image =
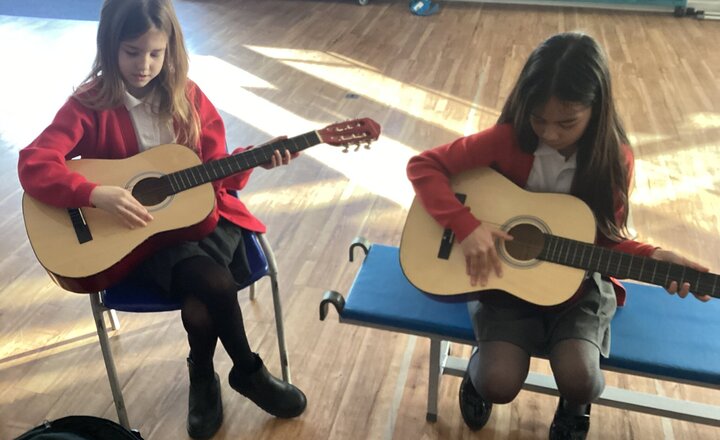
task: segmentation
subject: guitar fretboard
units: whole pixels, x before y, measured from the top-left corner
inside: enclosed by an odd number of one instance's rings
[[[631,279],[666,287],[674,280],[681,284],[685,282],[690,283],[692,292],[702,295],[709,295],[720,297],[717,293],[720,286],[720,276],[706,272],[701,272],[685,266],[621,252],[582,242],[548,234],[543,234],[545,240],[543,248],[538,257],[542,260],[576,268],[587,270],[622,279]]]
[[[278,150],[282,153],[289,151],[295,153],[321,143],[321,139],[315,130],[301,135],[287,139],[283,139],[276,142],[251,149],[238,154],[231,155],[225,158],[216,160],[168,174],[163,178],[171,189],[170,194],[175,194],[200,185],[224,178],[235,173],[255,167],[271,161],[274,152]]]

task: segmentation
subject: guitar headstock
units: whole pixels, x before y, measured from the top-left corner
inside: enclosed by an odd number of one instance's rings
[[[347,152],[350,146],[355,146],[355,152],[362,146],[367,149],[372,141],[378,140],[381,130],[381,126],[376,122],[369,118],[360,118],[333,124],[317,131],[320,138],[324,143],[331,145],[344,147],[344,152]]]

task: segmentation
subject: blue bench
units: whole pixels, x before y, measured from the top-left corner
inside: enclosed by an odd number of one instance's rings
[[[610,357],[601,361],[601,367],[606,370],[711,388],[720,390],[720,301],[714,299],[708,303],[668,295],[662,288],[627,281],[628,305],[618,310],[612,324],[612,343]],[[362,239],[357,239],[349,248],[350,261],[357,247],[365,251],[365,258],[347,295],[347,300],[336,291],[327,291],[320,305],[320,320],[326,319],[329,304],[335,306],[341,322],[426,337],[431,341],[427,411],[427,421],[436,421],[439,384],[443,374],[463,376],[468,360],[449,355],[450,342],[474,345],[474,336],[466,304],[439,302],[420,292],[407,281],[400,268],[398,248],[377,244],[371,245]],[[611,387],[606,387],[596,404],[711,425],[720,426],[720,406],[705,404]],[[526,381],[524,389],[549,394],[558,395],[553,377],[531,371]]]

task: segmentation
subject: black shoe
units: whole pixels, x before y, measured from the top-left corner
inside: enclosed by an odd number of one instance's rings
[[[187,430],[189,436],[194,439],[207,439],[213,436],[219,429],[223,421],[223,412],[219,377],[214,371],[212,366],[200,369],[193,362],[189,356],[187,362],[190,379],[188,405]]]
[[[273,377],[267,370],[259,356],[255,355],[258,368],[254,373],[245,374],[233,367],[229,374],[229,382],[231,387],[238,392],[251,400],[258,406],[273,416],[281,418],[293,418],[303,413],[307,404],[306,397],[303,392],[293,385]]]
[[[483,428],[488,421],[492,410],[492,403],[484,400],[476,390],[472,382],[468,371],[466,371],[462,381],[459,392],[459,400],[461,413],[464,421],[469,428],[474,431]]]
[[[588,404],[584,415],[577,415],[569,414],[564,411],[565,400],[561,397],[552,423],[550,428],[549,435],[549,440],[585,440],[590,426],[590,415],[591,405]]]

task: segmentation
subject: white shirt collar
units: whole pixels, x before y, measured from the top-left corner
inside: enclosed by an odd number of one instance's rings
[[[125,90],[124,95],[124,104],[127,110],[131,111],[138,106],[142,105],[146,105],[149,109],[153,109],[153,106],[157,106],[158,102],[157,95],[152,92],[141,99],[135,97]]]
[[[144,103],[143,102],[143,101],[133,96],[126,90],[124,93],[124,104],[127,110],[130,111],[136,107]]]
[[[556,150],[549,146],[545,144],[540,144],[533,154],[536,157],[545,157],[549,156],[558,162],[562,162],[564,169],[570,168],[572,169],[576,168],[577,152],[574,152],[568,159]]]

